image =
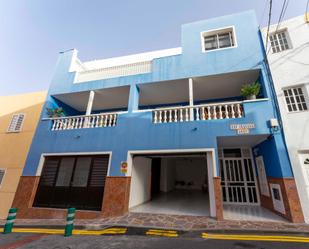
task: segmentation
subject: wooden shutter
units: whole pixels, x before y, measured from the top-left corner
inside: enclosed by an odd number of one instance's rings
[[[40,185],[43,186],[53,186],[55,182],[56,179],[59,162],[59,158],[55,157],[46,157],[44,165],[43,170],[40,181]]]
[[[93,164],[90,179],[89,186],[92,187],[103,187],[105,186],[105,182],[108,169],[109,160],[109,156],[101,156],[99,157],[94,157],[93,160]]]

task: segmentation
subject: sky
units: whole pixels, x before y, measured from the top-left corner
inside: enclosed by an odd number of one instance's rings
[[[83,61],[108,58],[118,56],[176,47],[180,46],[181,25],[187,23],[210,18],[239,12],[251,9],[255,10],[259,22],[262,28],[267,25],[269,0],[149,0],[27,0],[0,0],[0,96],[44,90],[48,89],[53,73],[59,52],[75,47],[79,52],[78,57]],[[307,0],[290,0],[284,19],[304,14]],[[277,23],[284,0],[273,0],[273,8],[272,23]]]

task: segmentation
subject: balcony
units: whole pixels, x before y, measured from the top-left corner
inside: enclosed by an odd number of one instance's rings
[[[111,127],[116,126],[117,121],[118,113],[104,113],[100,114],[88,115],[76,116],[66,117],[52,118],[52,126],[51,130],[55,131],[62,130],[82,129],[85,128],[96,128]]]
[[[244,116],[243,106],[241,102],[223,102],[221,103],[211,104],[179,107],[165,108],[161,108],[153,110],[153,123],[157,124],[162,123],[186,122],[191,121],[197,121],[201,120],[203,121],[208,120],[225,119],[229,119],[240,118]]]
[[[250,71],[236,72],[227,74],[181,79],[115,87],[79,92],[75,92],[53,95],[54,105],[58,107],[62,107],[65,111],[65,117],[57,117],[51,118],[51,130],[56,131],[81,129],[113,127],[117,126],[119,114],[124,114],[128,118],[137,119],[143,116],[149,118],[149,123],[158,124],[219,120],[236,119],[246,117],[244,100],[240,95],[240,89],[243,84],[256,81],[260,76],[259,70],[248,70]],[[265,98],[263,88],[258,98],[262,99]],[[145,115],[138,115],[139,112],[144,112],[149,114]]]

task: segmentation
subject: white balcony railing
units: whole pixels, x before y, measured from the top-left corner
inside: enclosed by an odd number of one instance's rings
[[[111,127],[116,126],[118,113],[103,113],[101,114],[86,115],[80,116],[74,116],[66,117],[52,118],[52,126],[51,130],[68,130],[75,129],[90,128],[107,127]]]
[[[227,119],[240,118],[244,116],[243,106],[241,102],[231,102],[227,103],[222,103],[201,105],[178,107],[162,108],[153,110],[153,123],[166,123],[179,122],[205,120]]]

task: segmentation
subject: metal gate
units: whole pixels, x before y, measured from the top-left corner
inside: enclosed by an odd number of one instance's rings
[[[220,159],[221,169],[221,184],[222,188],[223,202],[229,204],[233,203],[242,204],[259,204],[259,200],[257,190],[257,186],[256,175],[253,167],[251,158],[224,158]]]

